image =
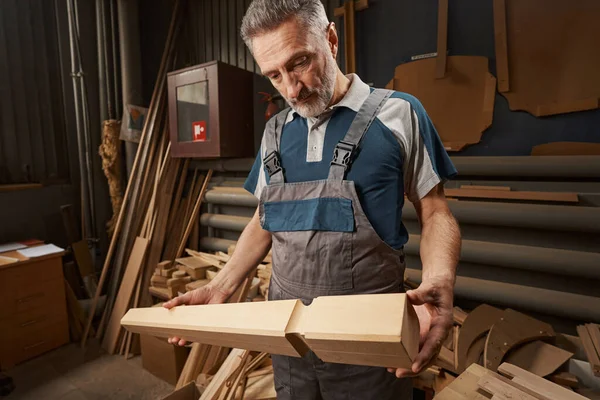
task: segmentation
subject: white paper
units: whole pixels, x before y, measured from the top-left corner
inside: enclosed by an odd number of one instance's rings
[[[65,250],[61,248],[52,244],[45,245],[35,246],[20,250],[17,251],[24,256],[30,258],[38,257],[64,251]]]
[[[27,247],[28,246],[18,243],[6,243],[4,244],[0,244],[0,253],[2,253],[15,250],[23,249]]]

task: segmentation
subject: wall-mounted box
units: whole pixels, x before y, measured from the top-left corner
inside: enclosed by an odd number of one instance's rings
[[[230,157],[254,157],[253,84],[253,73],[218,61],[211,62],[171,72],[167,75],[168,89],[169,123],[171,143],[171,157],[211,158]]]

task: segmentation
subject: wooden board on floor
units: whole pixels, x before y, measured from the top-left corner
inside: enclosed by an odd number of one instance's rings
[[[316,298],[310,306],[304,306],[300,300],[289,300],[177,307],[170,310],[162,308],[141,308],[129,310],[121,320],[122,326],[135,333],[145,333],[156,336],[176,336],[188,341],[300,357],[310,348],[324,361],[388,367],[409,367],[418,349],[419,336],[418,321],[412,305],[407,302],[405,294],[393,294],[330,296]]]
[[[120,320],[125,314],[129,306],[146,252],[148,245],[148,240],[145,238],[137,237],[126,267],[119,291],[116,298],[108,324],[103,341],[103,348],[111,354],[115,353],[122,326],[121,328]]]
[[[600,95],[600,52],[590,50],[598,47],[600,35],[600,3],[596,0],[579,0],[575,3],[558,0],[495,0],[494,9],[495,16],[496,50],[497,68],[499,72],[500,90],[507,99],[511,110],[524,110],[536,116],[543,116],[598,108]],[[510,85],[505,91],[503,73],[508,70]],[[499,41],[505,33],[507,45],[498,45]]]
[[[458,151],[470,144],[479,143],[482,133],[492,124],[495,96],[496,79],[488,70],[488,59],[480,56],[448,56],[445,77],[441,79],[436,79],[436,72],[437,58],[432,58],[419,60],[402,64],[396,67],[394,78],[394,89],[414,95],[423,105],[431,119],[446,148],[452,151]]]

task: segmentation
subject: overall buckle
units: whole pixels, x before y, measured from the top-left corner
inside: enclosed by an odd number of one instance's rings
[[[279,155],[277,151],[273,151],[267,155],[264,159],[263,162],[268,174],[270,178],[271,177],[276,173],[282,170],[281,165],[281,163]]]
[[[333,160],[331,161],[331,165],[335,165],[342,166],[346,171],[353,161],[353,157],[356,146],[355,144],[351,143],[341,140],[336,144],[334,152]]]

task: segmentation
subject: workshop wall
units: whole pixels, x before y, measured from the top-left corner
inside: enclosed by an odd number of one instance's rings
[[[371,0],[367,9],[356,12],[356,58],[357,72],[363,80],[377,87],[384,87],[393,76],[396,65],[409,61],[412,56],[435,52],[437,48],[437,20],[438,0]],[[587,111],[537,118],[526,112],[510,112],[506,99],[496,92],[493,124],[483,135],[480,143],[468,147],[454,155],[477,156],[496,156],[529,155],[533,146],[546,143],[560,141],[600,142],[600,110]],[[257,72],[257,68],[248,51],[239,37],[239,25],[250,0],[200,0],[190,2],[185,36],[191,39],[190,51],[184,58],[189,65],[215,59]],[[495,56],[493,10],[493,0],[464,0],[449,3],[448,38],[448,55],[467,55],[484,56],[488,58],[490,71],[495,75]],[[322,0],[331,20],[335,21],[340,37],[340,53],[337,64],[344,66],[343,20],[333,16],[333,10],[341,4],[341,0]],[[141,30],[148,33],[147,46],[143,46],[142,55],[153,49],[160,55],[161,46],[151,39],[163,22],[153,23],[153,30]],[[149,6],[141,12],[155,16],[146,18],[155,21],[167,14],[159,13],[164,6],[159,4],[158,9]],[[148,76],[151,83],[155,78],[155,73]],[[150,3],[165,3],[154,1]]]
[[[396,66],[409,60],[411,56],[430,53],[437,51],[437,18],[438,0],[377,0],[369,2],[369,8],[356,13],[356,38],[357,72],[367,82],[371,82],[376,86],[385,86],[392,77]],[[600,109],[589,111],[538,118],[527,113],[510,111],[506,99],[497,92],[492,127],[483,134],[481,142],[465,149],[455,155],[482,156],[498,156],[529,155],[533,146],[556,141],[600,142]],[[495,56],[493,10],[493,0],[463,0],[449,2],[448,33],[448,55],[465,55],[484,56],[490,58],[490,70],[495,76]]]

